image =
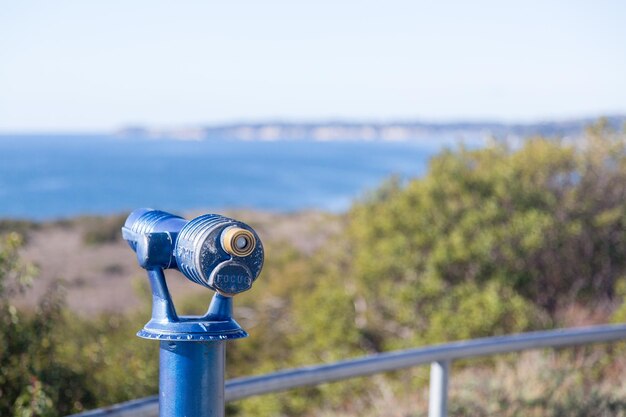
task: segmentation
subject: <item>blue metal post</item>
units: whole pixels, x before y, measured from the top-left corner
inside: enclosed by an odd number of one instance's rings
[[[225,342],[188,342],[162,341],[160,345],[159,406],[159,417],[189,416],[218,417],[224,417],[224,378]]]

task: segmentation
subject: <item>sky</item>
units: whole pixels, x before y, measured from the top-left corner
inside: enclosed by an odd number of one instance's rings
[[[452,120],[520,122],[626,113],[626,2],[620,1],[429,1],[245,1],[132,1],[0,0],[0,131],[103,131],[129,125],[167,127],[267,120],[306,121],[335,119],[448,121]]]

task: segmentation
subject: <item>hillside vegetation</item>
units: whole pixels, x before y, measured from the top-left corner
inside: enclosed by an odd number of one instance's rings
[[[257,374],[291,366],[330,361],[392,349],[454,340],[626,318],[626,307],[621,307],[626,287],[626,135],[599,123],[590,127],[584,139],[573,141],[536,137],[517,145],[496,142],[480,150],[456,148],[434,157],[424,177],[407,181],[392,179],[354,203],[349,212],[331,221],[341,224],[313,252],[301,250],[286,239],[266,239],[266,267],[252,290],[235,298],[235,315],[252,337],[228,344],[228,377]],[[3,235],[0,252],[0,415],[53,417],[157,393],[158,345],[133,336],[149,317],[147,282],[138,291],[147,300],[138,312],[89,318],[77,317],[64,306],[63,294],[53,289],[43,297],[36,311],[19,311],[11,300],[37,276],[33,268],[19,260],[20,235],[10,232]],[[580,416],[626,415],[626,388],[619,373],[626,371],[621,344],[544,353],[514,355],[455,364],[451,395],[450,415],[469,416],[505,415]],[[230,415],[278,416],[325,415],[425,415],[426,369],[419,369],[244,400],[229,405]],[[211,295],[198,287],[197,295],[185,297],[181,311],[199,313],[207,304]],[[113,238],[109,230],[94,228],[87,239],[92,246]]]

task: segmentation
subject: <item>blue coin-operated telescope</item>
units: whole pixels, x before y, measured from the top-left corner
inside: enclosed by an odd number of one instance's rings
[[[206,214],[189,221],[173,214],[151,209],[137,209],[129,215],[122,230],[122,234],[136,254],[139,265],[147,270],[152,292],[152,318],[138,333],[140,337],[160,340],[159,408],[161,417],[199,417],[224,415],[224,341],[244,337],[248,335],[232,317],[232,297],[239,293],[249,290],[261,271],[264,255],[262,243],[254,230],[244,223],[217,214]],[[164,273],[165,268],[179,270],[187,279],[216,292],[204,316],[178,316],[166,284]]]

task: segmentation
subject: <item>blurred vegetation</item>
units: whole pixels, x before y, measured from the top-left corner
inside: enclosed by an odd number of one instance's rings
[[[29,232],[40,228],[41,224],[35,222],[24,220],[0,219],[0,234],[16,233],[20,235],[20,240],[26,241],[28,237]]]
[[[83,242],[89,245],[99,245],[118,241],[120,237],[120,230],[124,223],[127,215],[115,215],[117,216],[103,217],[97,217],[91,216],[81,217],[76,221],[83,226]]]
[[[343,227],[314,254],[304,254],[285,242],[267,241],[265,270],[252,291],[236,297],[236,316],[252,337],[228,345],[228,377],[258,374],[292,366],[333,361],[389,349],[559,326],[563,311],[573,308],[593,310],[609,304],[615,311],[613,321],[626,318],[626,307],[619,306],[626,292],[626,136],[601,122],[591,127],[584,138],[573,140],[530,138],[516,145],[497,141],[478,151],[461,147],[443,152],[432,160],[426,176],[406,182],[394,178],[356,203],[342,218]],[[133,336],[149,317],[149,307],[129,316],[110,315],[90,320],[78,318],[63,307],[62,294],[51,291],[35,312],[19,312],[11,303],[11,294],[25,290],[35,271],[19,261],[20,236],[9,232],[0,244],[0,415],[33,416],[57,416],[157,393],[158,345]],[[481,416],[486,415],[625,415],[626,391],[616,369],[626,370],[620,345],[578,351],[580,369],[566,368],[573,359],[568,351],[536,357],[539,364],[549,360],[549,366],[518,367],[516,354],[496,360],[455,364],[462,375],[454,377],[451,405],[451,415]],[[368,415],[368,410],[394,416],[380,401],[390,401],[397,394],[422,390],[428,380],[423,369],[297,390],[235,402],[228,407],[231,415],[290,416],[334,413]],[[84,242],[97,245],[117,239],[123,217],[107,219],[84,219]],[[199,290],[199,296],[179,301],[179,313],[199,313],[208,304],[210,295]],[[512,383],[506,382],[527,368],[534,372]],[[420,409],[399,415],[424,415]],[[485,380],[504,381],[500,384],[483,384]]]

